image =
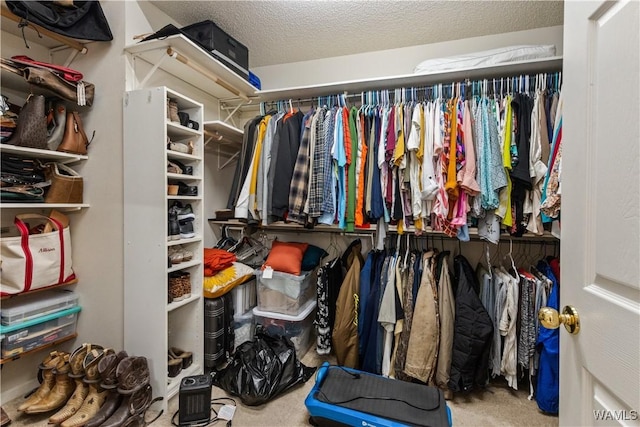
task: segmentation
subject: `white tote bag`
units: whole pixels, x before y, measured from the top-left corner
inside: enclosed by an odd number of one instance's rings
[[[21,214],[15,216],[14,223],[21,236],[0,238],[1,249],[0,254],[1,269],[0,290],[1,295],[15,294],[67,282],[75,278],[72,268],[72,254],[70,232],[69,227],[62,227],[61,223],[55,219],[40,214]],[[46,233],[29,235],[29,229],[24,221],[29,219],[45,220],[52,223],[54,231]]]

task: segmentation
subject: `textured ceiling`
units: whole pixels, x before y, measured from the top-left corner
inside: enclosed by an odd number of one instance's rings
[[[383,1],[255,1],[150,1],[182,26],[207,19],[211,20],[232,36],[249,48],[250,68],[256,67],[439,42],[486,35],[559,25],[563,24],[563,1],[557,1]]]

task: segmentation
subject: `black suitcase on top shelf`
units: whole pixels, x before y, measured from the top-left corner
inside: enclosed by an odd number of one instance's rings
[[[239,75],[249,81],[249,66],[248,51],[247,47],[232,37],[220,28],[211,20],[206,20],[181,28],[182,32],[209,52],[214,57],[222,62]]]
[[[211,299],[205,298],[204,303],[204,362],[205,368],[212,369],[224,364],[230,358],[234,348],[235,335],[234,332],[234,316],[233,301],[230,293],[217,298]]]

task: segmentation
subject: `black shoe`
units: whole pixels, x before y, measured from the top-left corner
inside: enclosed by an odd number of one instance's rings
[[[192,208],[191,204],[187,204],[186,206],[177,210],[177,217],[178,221],[194,220],[195,219],[195,215]]]
[[[189,166],[177,160],[173,159],[172,158],[171,162],[178,166],[182,171],[183,174],[188,175],[193,175],[193,166]]]
[[[198,187],[196,186],[190,186],[186,184],[183,182],[178,182],[177,184],[179,187],[178,191],[178,195],[189,196],[197,196],[198,194]]]
[[[184,221],[178,221],[179,227],[179,236],[184,239],[191,238],[195,237],[195,234],[193,226],[193,220],[188,220]]]
[[[180,227],[178,222],[177,213],[170,210],[169,212],[168,227],[168,240],[180,240]]]

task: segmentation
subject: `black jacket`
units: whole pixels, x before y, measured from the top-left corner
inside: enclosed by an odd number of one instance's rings
[[[489,354],[493,332],[493,325],[490,317],[480,300],[478,294],[479,285],[475,274],[468,261],[462,255],[454,257],[454,270],[455,314],[453,348],[449,387],[453,391],[468,391],[478,386],[483,387],[488,379],[488,364]]]

